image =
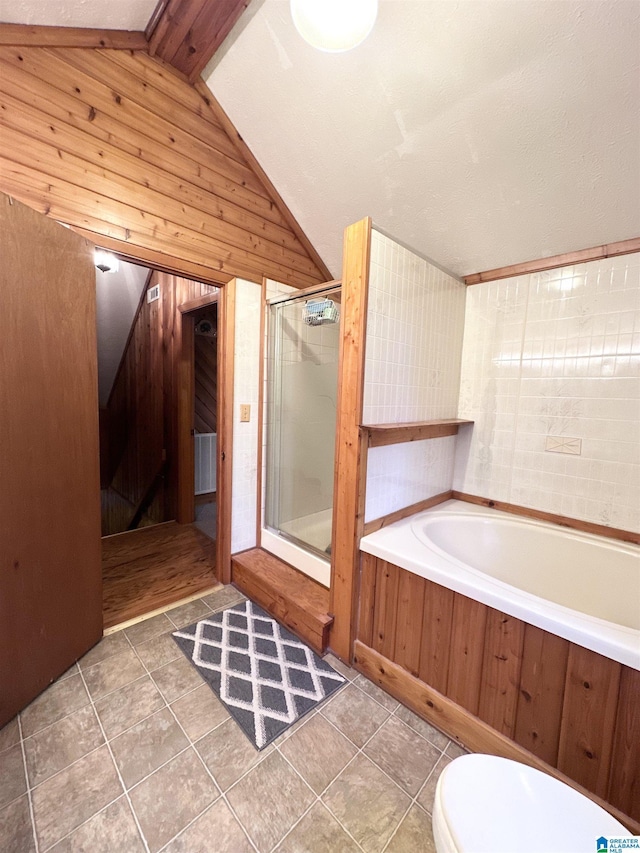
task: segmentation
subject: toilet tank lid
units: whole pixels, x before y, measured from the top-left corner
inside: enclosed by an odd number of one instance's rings
[[[512,760],[484,754],[470,754],[455,759],[443,771],[437,784],[436,805],[459,852],[464,853],[537,853],[544,849],[565,853],[597,851],[597,839],[631,835],[625,827],[598,805],[568,785],[543,772]]]

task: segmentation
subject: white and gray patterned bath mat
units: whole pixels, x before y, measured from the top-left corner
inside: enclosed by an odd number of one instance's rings
[[[172,633],[173,637],[185,655],[190,660],[221,700],[257,749],[261,750],[297,720],[316,706],[343,684],[345,679],[294,635],[269,616],[262,608],[248,600]]]

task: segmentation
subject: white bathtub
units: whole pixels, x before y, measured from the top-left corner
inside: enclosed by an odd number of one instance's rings
[[[361,550],[450,589],[636,669],[640,669],[640,547],[460,501],[451,500],[365,536],[361,541]]]

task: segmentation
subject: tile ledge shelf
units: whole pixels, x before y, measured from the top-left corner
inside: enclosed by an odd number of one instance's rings
[[[374,425],[360,425],[361,435],[368,435],[367,441],[368,447],[376,447],[453,435],[457,434],[460,425],[473,424],[472,420],[452,418],[404,423],[394,423]]]

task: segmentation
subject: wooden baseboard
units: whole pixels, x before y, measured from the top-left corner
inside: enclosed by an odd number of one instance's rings
[[[395,522],[442,503],[453,497],[453,492],[447,491],[426,499],[420,501],[389,514],[370,521],[364,524],[364,535],[374,532]]]
[[[547,773],[570,786],[603,808],[635,834],[640,834],[640,824],[580,786],[572,780],[458,705],[373,649],[356,639],[354,646],[354,667],[373,682],[428,722],[436,726],[446,734],[474,752],[487,753],[519,761]]]
[[[595,535],[606,537],[635,544],[640,544],[640,533],[624,530],[560,515],[544,511],[456,491],[452,491],[451,498],[507,512],[513,514],[549,522]]]

